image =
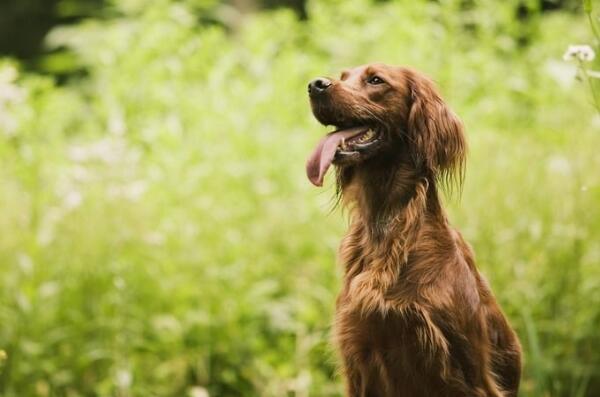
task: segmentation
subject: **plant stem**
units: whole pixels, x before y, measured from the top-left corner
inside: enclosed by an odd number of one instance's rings
[[[600,114],[600,104],[598,101],[597,94],[591,78],[585,66],[583,61],[580,59],[578,59],[580,69],[583,73],[584,77],[588,84],[591,92],[594,104],[595,107],[599,114]]]
[[[588,76],[593,78],[600,79],[600,71],[588,70],[584,71],[586,72]]]
[[[596,41],[596,45],[600,45],[600,34],[597,29],[593,20],[592,14],[591,10],[590,12],[587,12],[587,15],[590,26]]]

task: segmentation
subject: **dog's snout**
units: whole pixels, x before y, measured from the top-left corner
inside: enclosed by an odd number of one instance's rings
[[[323,93],[332,85],[331,81],[325,78],[319,78],[312,80],[308,85],[308,92],[310,96],[313,96],[318,95]]]

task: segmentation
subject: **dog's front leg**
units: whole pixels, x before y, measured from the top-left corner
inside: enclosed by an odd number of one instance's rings
[[[345,361],[344,370],[346,381],[346,397],[384,397],[388,395],[377,386],[377,381],[369,371],[367,368],[362,368],[347,361]]]
[[[364,390],[361,374],[359,370],[347,360],[344,360],[344,367],[343,369],[346,381],[346,397],[364,397],[363,388]]]

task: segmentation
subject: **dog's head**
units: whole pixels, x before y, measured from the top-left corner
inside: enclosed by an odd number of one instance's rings
[[[321,124],[334,126],[335,130],[324,137],[314,150],[307,163],[307,174],[311,182],[321,187],[325,173],[332,163],[339,167],[356,167],[384,156],[393,157],[400,147],[403,153],[407,153],[411,164],[417,172],[432,178],[451,178],[456,175],[462,176],[466,151],[466,143],[461,122],[440,97],[432,81],[420,73],[411,69],[380,64],[370,64],[343,71],[339,79],[317,78],[309,83],[308,90],[313,114]]]

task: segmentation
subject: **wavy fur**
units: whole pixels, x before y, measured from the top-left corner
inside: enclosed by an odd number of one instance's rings
[[[438,185],[462,186],[467,146],[461,122],[441,98],[431,80],[413,70],[382,65],[367,65],[352,70],[344,81],[334,80],[326,102],[313,103],[313,112],[321,120],[374,122],[385,135],[385,147],[361,162],[337,166],[337,189],[344,205],[349,211],[351,222],[340,248],[340,260],[344,267],[343,286],[337,301],[335,337],[342,359],[348,397],[513,397],[517,395],[520,376],[520,345],[494,298],[486,282],[475,267],[473,252],[458,232],[450,226],[440,201]],[[386,86],[373,88],[364,83],[375,72],[385,81]],[[365,121],[365,114],[372,118]]]

